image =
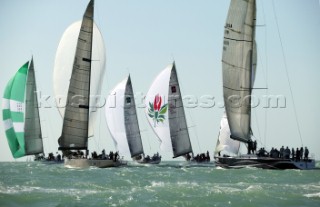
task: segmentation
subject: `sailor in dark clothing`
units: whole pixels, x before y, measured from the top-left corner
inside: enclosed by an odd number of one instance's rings
[[[284,151],[284,157],[285,159],[289,159],[290,157],[290,148],[289,150],[288,145]]]
[[[280,149],[280,158],[283,158],[284,156],[284,150],[285,150],[283,145]]]
[[[256,139],[253,143],[253,144],[252,148],[253,146],[252,151],[254,155],[256,153],[257,145]]]
[[[251,152],[253,148],[253,143],[251,139],[249,139],[248,142],[248,153],[246,154],[251,154]]]
[[[304,154],[304,159],[307,160],[308,160],[308,157],[309,151],[307,147],[305,147]]]
[[[293,161],[295,157],[295,151],[293,147],[291,151],[292,155],[292,156]]]
[[[57,161],[61,161],[61,155],[59,153],[57,156]]]
[[[113,160],[113,151],[110,151],[109,155],[109,159],[112,160]]]
[[[296,161],[299,161],[300,159],[300,152],[299,148],[296,148]]]
[[[302,146],[300,149],[300,159],[301,161],[303,159],[303,155],[304,151]]]

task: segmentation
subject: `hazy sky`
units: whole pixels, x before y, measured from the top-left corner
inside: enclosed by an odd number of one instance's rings
[[[193,149],[197,153],[209,150],[211,156],[215,147],[221,118],[223,112],[221,60],[224,26],[229,4],[229,0],[135,0],[95,0],[95,21],[100,29],[106,44],[107,56],[106,71],[102,88],[102,95],[106,97],[111,89],[130,72],[134,90],[137,98],[146,93],[153,80],[160,71],[175,60],[180,84],[183,96],[194,97],[198,100],[197,107],[185,107]],[[259,88],[268,87],[268,90],[254,90],[254,94],[261,102],[252,112],[252,128],[259,145],[265,144],[266,148],[286,146],[299,148],[301,144],[285,69],[286,63],[294,98],[303,144],[310,148],[310,153],[320,159],[319,117],[320,59],[320,11],[318,0],[257,0],[257,30],[256,37],[258,48],[258,65],[255,86]],[[33,56],[35,66],[38,90],[43,94],[53,96],[52,77],[56,50],[64,30],[71,24],[81,19],[89,0],[58,0],[54,1],[34,0],[2,0],[0,10],[0,26],[1,30],[0,47],[0,67],[1,71],[0,82],[1,95],[8,81],[23,64]],[[40,108],[40,114],[43,126],[45,153],[56,152],[58,147],[57,140],[61,133],[62,120],[56,108]],[[105,121],[103,109],[98,116],[95,137],[89,141],[90,149],[111,151],[115,149]],[[138,116],[145,152],[151,154],[159,151],[159,142],[146,120],[144,109],[138,108]],[[286,98],[286,107],[265,109],[263,94],[274,95],[281,95]],[[1,123],[0,128],[0,161],[13,160]],[[202,107],[201,102],[203,96],[214,96],[215,107],[207,108]],[[171,159],[172,154],[159,152],[166,159]],[[284,52],[283,58],[279,34],[281,38]],[[53,97],[49,101],[54,106]],[[139,99],[135,102],[139,106]],[[279,26],[279,33],[277,27],[277,22]]]

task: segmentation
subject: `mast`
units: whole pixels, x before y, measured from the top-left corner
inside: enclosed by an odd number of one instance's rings
[[[80,150],[82,149],[87,150],[88,144],[89,115],[91,73],[92,51],[93,29],[94,5],[94,0],[91,0],[88,5],[84,14],[78,39],[72,72],[67,97],[67,103],[65,111],[61,136],[59,139],[59,150],[69,150],[76,149]]]

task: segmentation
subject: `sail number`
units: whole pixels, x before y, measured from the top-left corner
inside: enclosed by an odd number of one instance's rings
[[[226,23],[225,28],[232,28],[232,24],[230,23]]]

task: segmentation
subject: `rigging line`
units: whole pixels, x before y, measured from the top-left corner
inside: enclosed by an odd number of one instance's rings
[[[177,81],[178,79],[179,84],[181,99],[183,106],[184,113],[186,116],[186,111],[189,111],[188,112],[188,113],[192,123],[196,126],[197,125],[193,123],[195,123],[193,120],[191,110],[193,109],[188,110],[186,110],[186,108],[183,103],[182,91],[184,91],[183,87],[181,87],[179,78],[178,77],[178,73],[176,70]],[[202,149],[201,149],[199,140],[197,131],[197,127],[194,128],[195,136],[197,141],[198,147],[200,151],[201,153],[202,151]],[[186,117],[185,117],[187,125],[187,127],[188,129],[188,123]],[[187,129],[189,134],[190,137],[190,135],[189,130]],[[190,142],[191,144],[191,140],[189,136]]]
[[[146,132],[147,136],[148,146],[149,144],[149,149],[151,152],[151,147],[149,135],[151,135],[149,133],[148,126],[149,124],[146,118],[143,118],[144,122],[144,126],[147,126],[147,128],[142,130],[140,128],[140,133],[142,136],[142,132]],[[160,139],[158,137],[158,139],[160,143]],[[139,108],[137,109],[141,109],[143,108]],[[137,111],[138,113],[138,110]],[[144,111],[143,112],[144,114]]]
[[[199,140],[198,136],[197,129],[196,125],[192,125],[193,128],[194,126],[194,130],[197,141],[198,147],[200,151],[201,153],[202,151]],[[188,110],[190,119],[191,119],[191,122],[194,123],[192,116],[191,111]],[[191,127],[187,127],[187,129],[188,131],[188,128],[192,128]]]
[[[263,61],[261,61],[260,60],[260,64],[262,64],[263,74],[265,79],[266,89],[266,95],[270,94],[269,93],[268,78],[268,50],[267,45],[268,47],[267,40],[267,22],[265,12],[265,8],[262,0],[261,3],[263,18],[263,24],[266,25],[264,31],[264,45],[265,61],[265,65],[263,65]],[[268,145],[267,144],[266,142],[267,138],[267,124],[268,107],[265,107],[264,114],[264,136],[264,146]],[[259,52],[258,54],[261,60],[263,60],[262,59]]]
[[[43,153],[45,153],[45,148],[50,148],[45,146],[44,142],[46,139],[51,140],[51,143],[53,142],[53,139],[49,139],[49,134],[52,134],[52,129],[50,126],[52,126],[51,121],[52,120],[48,119],[48,113],[46,113],[43,111],[47,108],[45,106],[43,107],[41,106],[41,102],[39,106],[39,99],[38,100],[38,106],[39,114],[40,126],[42,137]],[[39,78],[40,74],[39,76],[38,70],[35,69],[35,62],[34,64],[34,72],[35,78],[34,80],[36,84],[37,88],[36,94],[37,98],[39,98],[38,93],[39,91],[40,93],[40,99],[41,97],[41,92],[43,91],[42,88],[43,88],[41,83],[39,80],[37,83],[37,77]],[[49,125],[51,125],[47,127],[46,121],[48,120],[49,124]],[[53,144],[50,144],[50,146],[54,146]],[[43,136],[46,134],[47,132],[47,136]],[[43,113],[40,112],[42,111]],[[42,120],[41,118],[42,115]],[[44,125],[43,123],[44,121]],[[46,145],[48,145],[47,143]],[[51,132],[48,132],[49,131]]]
[[[295,104],[294,100],[293,93],[290,81],[288,70],[286,59],[284,52],[283,45],[280,33],[278,21],[276,13],[275,8],[274,0],[272,0],[273,11],[276,22],[278,33],[279,38],[281,46],[282,56],[283,56],[285,69],[288,83],[290,91],[291,98],[292,98],[294,114],[295,115],[296,123],[298,130],[301,143],[302,147],[303,145],[302,138],[301,134],[300,127],[297,115]]]
[[[99,143],[98,148],[100,152],[101,138],[101,115],[102,111],[98,109],[96,109],[100,111],[99,116],[99,123],[98,130],[99,134],[98,143],[98,145]]]
[[[261,139],[261,135],[260,130],[258,119],[257,112],[253,113],[255,114],[255,117],[257,125],[258,133],[259,137],[259,141]]]

